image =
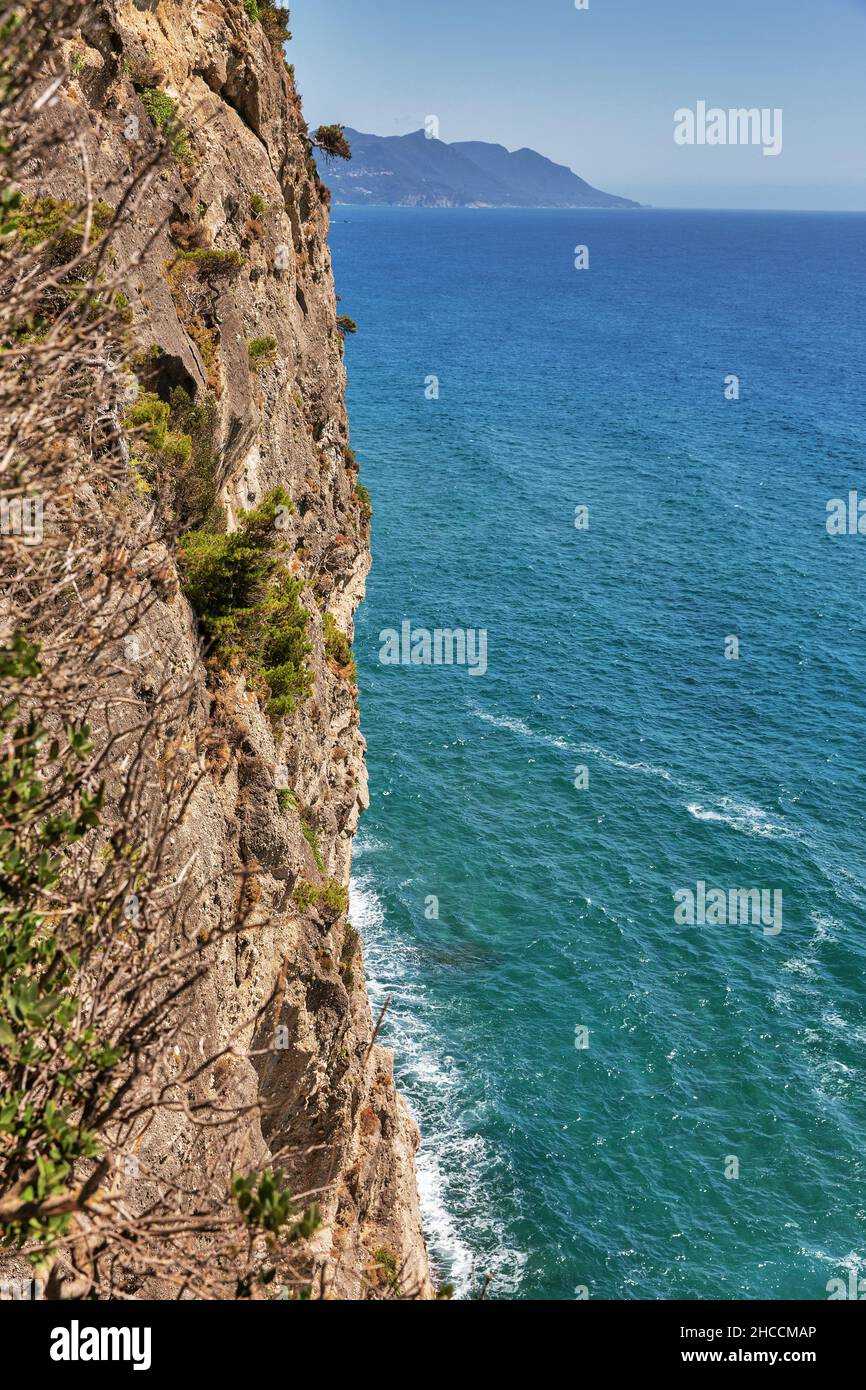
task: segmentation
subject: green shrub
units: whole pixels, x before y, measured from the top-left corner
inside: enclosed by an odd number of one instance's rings
[[[132,461],[135,472],[147,487],[143,491],[158,485],[160,494],[184,525],[200,522],[212,505],[217,461],[214,449],[214,440],[217,424],[217,407],[212,397],[206,396],[201,403],[195,403],[182,387],[175,387],[169,403],[164,401],[151,391],[143,391],[127,412],[124,421],[126,429],[137,434],[136,458]]]
[[[288,788],[277,788],[277,802],[278,808],[282,814],[287,814],[298,809],[298,804],[296,796],[292,789]]]
[[[42,1243],[37,1257],[44,1260],[69,1225],[69,1214],[46,1215],[42,1203],[63,1192],[79,1163],[100,1153],[96,1135],[81,1118],[84,1111],[92,1113],[107,1099],[119,1053],[100,1042],[95,1028],[83,1017],[76,989],[79,962],[76,949],[89,926],[86,916],[68,921],[51,911],[67,850],[100,824],[103,792],[88,795],[81,786],[79,770],[93,750],[88,726],[70,727],[62,737],[52,737],[31,717],[21,722],[15,700],[0,706],[0,734],[6,751],[0,765],[0,1077],[0,1146],[6,1178],[4,1190],[18,1197],[21,1210],[4,1213],[2,1243],[19,1247],[32,1240]],[[0,680],[19,682],[42,676],[39,648],[19,632],[0,650]],[[65,1061],[57,1083],[34,1087],[43,1057],[54,1061],[61,1038]],[[70,799],[66,810],[58,807],[57,781]],[[46,786],[46,775],[52,775],[53,789]]]
[[[188,163],[192,158],[193,152],[188,131],[177,119],[177,104],[166,92],[158,88],[148,86],[143,88],[140,94],[142,103],[151,119],[166,141],[173,157],[179,163]]]
[[[129,467],[132,478],[133,486],[136,497],[143,498],[153,493],[153,486],[143,472],[141,462],[134,458],[130,458],[129,463]]]
[[[257,193],[253,193],[250,198],[250,209],[257,217],[266,211],[266,203],[263,197]]]
[[[341,914],[348,910],[349,902],[348,888],[331,879],[320,891],[319,903],[332,913]]]
[[[85,210],[70,200],[62,200],[49,196],[36,199],[14,196],[4,204],[4,213],[11,213],[8,222],[4,216],[3,235],[14,231],[24,251],[46,250],[54,264],[64,264],[74,259],[82,249],[86,219]],[[116,209],[98,199],[92,207],[90,236],[92,241],[101,237],[111,224]]]
[[[4,240],[14,236],[18,230],[24,203],[22,191],[7,186],[0,193],[0,239]]]
[[[239,664],[246,668],[252,687],[261,691],[269,714],[274,720],[291,714],[308,695],[312,687],[312,675],[305,662],[312,647],[307,636],[308,612],[299,601],[304,583],[288,574],[276,524],[278,509],[293,510],[291,500],[282,488],[274,489],[254,510],[241,514],[236,532],[216,533],[205,530],[191,531],[181,542],[179,561],[185,590],[206,636],[213,640],[218,658],[226,665]]]
[[[244,0],[244,9],[248,19],[252,23],[256,23],[259,18],[259,8],[257,0]]]
[[[278,344],[275,338],[271,336],[255,337],[248,341],[249,364],[252,371],[259,371],[274,364],[276,360]]]
[[[348,315],[339,315],[336,320],[338,329],[344,336],[347,334],[356,334],[358,331],[357,323]]]
[[[229,273],[243,264],[243,258],[238,250],[222,250],[211,248],[200,248],[181,252],[177,258],[180,263],[194,267],[200,273],[206,275],[220,275]]]
[[[296,886],[293,893],[293,900],[302,910],[317,903],[317,889],[306,880],[301,880]]]
[[[319,148],[329,159],[340,158],[351,161],[352,156],[350,146],[344,134],[345,126],[338,124],[330,125],[320,125],[314,133],[312,140],[314,147]]]
[[[340,630],[331,614],[326,612],[323,623],[326,654],[343,670],[348,670],[352,679],[356,677],[356,666],[349,641],[346,635]]]
[[[315,861],[320,873],[324,873],[325,869],[325,864],[321,851],[316,830],[306,819],[302,819],[302,832],[313,853]]]
[[[269,1170],[244,1177],[232,1175],[232,1192],[243,1219],[249,1226],[282,1236],[289,1241],[310,1237],[321,1223],[318,1205],[313,1204],[287,1234],[285,1229],[297,1214],[290,1192],[283,1187],[283,1170]]]
[[[185,591],[207,635],[217,638],[224,644],[231,634],[240,641],[239,620],[252,618],[253,606],[260,602],[261,590],[272,569],[270,557],[242,526],[233,533],[216,533],[200,530],[191,532],[182,540],[180,556]]]
[[[359,506],[359,510],[363,521],[366,524],[370,522],[372,515],[372,504],[370,492],[364,485],[356,482],[354,492]]]
[[[127,411],[125,422],[129,428],[139,430],[147,446],[158,449],[162,447],[168,428],[170,409],[169,405],[152,392],[145,392],[140,394],[136,401]]]
[[[186,465],[174,476],[174,510],[184,525],[198,523],[208,514],[214,503],[218,462],[216,442],[219,416],[217,402],[212,394],[207,393],[194,400],[183,387],[177,386],[172,390],[170,402],[170,422],[173,429],[189,438],[190,448]]]
[[[291,41],[292,35],[288,28],[291,13],[288,9],[278,5],[267,3],[262,3],[258,0],[258,16],[265,34],[273,49],[278,53],[282,53],[282,47],[284,43]]]
[[[399,1266],[397,1258],[394,1254],[381,1247],[374,1252],[373,1259],[383,1272],[387,1284],[396,1293],[400,1293]]]
[[[304,583],[283,570],[276,575],[260,609],[260,649],[265,678],[271,694],[267,710],[275,719],[290,714],[308,695],[312,687],[312,675],[305,663],[305,657],[313,650],[307,636],[308,612],[299,602]]]

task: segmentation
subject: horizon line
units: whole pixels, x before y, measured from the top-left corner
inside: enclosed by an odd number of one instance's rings
[[[456,204],[441,206],[418,204],[358,203],[341,201],[335,198],[331,201],[333,207],[360,209],[389,209],[395,211],[410,211],[447,212],[456,211],[479,212],[509,212],[532,211],[559,212],[601,212],[627,214],[645,211],[735,212],[739,213],[866,216],[866,209],[790,207],[769,208],[749,206],[703,206],[687,204],[638,204],[632,207],[608,207],[593,205],[554,206],[548,205],[486,205]]]

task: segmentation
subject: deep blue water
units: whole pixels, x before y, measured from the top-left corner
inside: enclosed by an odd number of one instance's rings
[[[361,331],[347,346],[352,439],[374,502],[373,569],[355,636],[373,797],[357,845],[352,915],[363,932],[375,1001],[394,995],[384,1034],[423,1137],[419,1159],[425,1220],[436,1267],[466,1296],[490,1271],[493,1297],[572,1299],[579,1284],[594,1298],[825,1298],[827,1279],[866,1267],[866,843],[864,839],[866,536],[828,536],[826,501],[866,486],[866,217],[855,215],[336,209],[331,237],[338,290]],[[487,629],[489,668],[381,665],[379,633],[406,620],[415,627]],[[782,890],[784,927],[676,925],[674,891],[697,884]],[[590,271],[574,270],[575,245],[590,246]],[[740,376],[740,400],[724,400],[724,379]],[[574,529],[575,506],[589,506],[589,530]],[[440,378],[439,400],[424,399],[428,376]],[[739,660],[725,660],[726,637],[739,638]],[[574,787],[577,766],[589,768],[589,788]],[[439,919],[424,916],[429,895],[439,898]],[[579,1026],[589,1028],[589,1048],[574,1047]]]

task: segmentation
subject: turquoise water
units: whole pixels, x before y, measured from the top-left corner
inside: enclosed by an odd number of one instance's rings
[[[866,536],[827,536],[826,502],[866,483],[866,218],[858,215],[368,210],[335,208],[332,243],[338,290],[361,331],[347,346],[352,437],[374,505],[374,565],[356,636],[373,799],[357,843],[352,915],[364,933],[374,1001],[394,996],[384,1032],[423,1136],[419,1164],[425,1220],[436,1267],[467,1297],[490,1271],[495,1298],[571,1299],[582,1284],[593,1298],[825,1298],[828,1279],[866,1268],[866,994],[866,848],[864,838]],[[782,890],[783,930],[771,936],[758,925],[676,926],[673,893],[697,884]],[[487,629],[489,668],[381,665],[378,633],[407,619],[417,628]],[[573,269],[576,244],[590,246],[590,271]],[[725,400],[724,381],[739,375],[740,400]],[[589,529],[574,529],[577,505],[589,506]],[[440,378],[440,399],[425,399],[425,379]],[[724,659],[727,637],[739,638],[739,660]],[[576,767],[588,768],[589,787],[575,788]],[[574,1046],[577,1027],[589,1028],[589,1047]]]

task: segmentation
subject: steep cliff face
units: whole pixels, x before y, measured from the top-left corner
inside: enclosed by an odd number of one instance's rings
[[[293,575],[305,582],[311,692],[288,718],[273,721],[241,670],[200,656],[200,632],[178,574],[175,548],[166,540],[160,596],[135,635],[129,696],[131,720],[146,712],[149,692],[178,675],[194,685],[191,713],[173,732],[179,746],[196,751],[206,769],[172,849],[201,937],[230,919],[242,894],[248,911],[245,929],[221,941],[216,965],[195,995],[195,1013],[203,1054],[234,1046],[201,1081],[210,1100],[251,1106],[242,1158],[259,1168],[278,1155],[296,1193],[318,1190],[325,1220],[314,1244],[333,1296],[361,1297],[396,1264],[406,1286],[431,1293],[413,1169],[418,1134],[394,1086],[390,1053],[375,1044],[359,944],[336,895],[321,897],[320,888],[348,885],[352,837],[368,797],[354,676],[339,635],[349,637],[369,566],[369,513],[349,445],[342,349],[328,247],[328,212],[309,151],[299,101],[279,46],[239,0],[122,0],[97,13],[78,41],[60,103],[76,105],[82,148],[60,147],[21,179],[26,190],[74,199],[80,195],[83,157],[98,187],[122,184],[134,152],[157,142],[161,118],[182,156],[156,172],[134,221],[120,233],[123,254],[141,257],[127,293],[141,381],[166,401],[178,385],[207,412],[215,504],[229,528],[277,486],[294,504],[283,519]],[[170,1177],[181,1177],[202,1143],[175,1113],[152,1124],[139,1152]],[[273,995],[273,1003],[254,1027],[249,1021]],[[131,1201],[148,1199],[132,1181]],[[312,889],[298,905],[298,884]]]

